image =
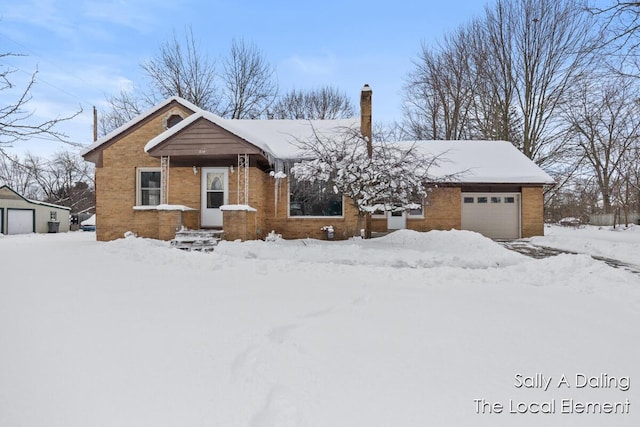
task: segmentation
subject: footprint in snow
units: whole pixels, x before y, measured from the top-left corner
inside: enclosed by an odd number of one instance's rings
[[[271,329],[267,335],[270,341],[277,344],[283,344],[293,330],[297,329],[301,325],[297,324],[287,324]]]

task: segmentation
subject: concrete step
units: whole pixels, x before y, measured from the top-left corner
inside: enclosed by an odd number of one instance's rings
[[[223,230],[179,230],[176,234],[175,238],[170,243],[172,247],[182,250],[208,252],[213,251],[215,247],[223,237]]]

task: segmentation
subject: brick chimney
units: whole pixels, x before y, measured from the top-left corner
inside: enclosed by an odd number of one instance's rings
[[[372,158],[372,91],[369,85],[365,84],[362,89],[360,99],[361,121],[361,134],[367,141],[367,148],[369,157]]]

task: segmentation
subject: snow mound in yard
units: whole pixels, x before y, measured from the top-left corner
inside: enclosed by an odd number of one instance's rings
[[[427,232],[419,232],[411,230],[398,230],[376,240],[382,243],[397,246],[403,246],[419,250],[447,253],[466,254],[484,253],[503,254],[507,253],[512,254],[513,252],[506,249],[492,240],[476,232],[453,230],[445,231],[435,230]]]
[[[480,269],[512,265],[527,261],[526,257],[508,250],[477,233],[461,231],[441,231],[419,232],[408,230],[400,230],[383,237],[368,240],[340,241],[331,242],[311,239],[287,240],[272,242],[253,241],[247,242],[221,242],[215,250],[215,254],[233,257],[302,262],[317,262],[350,265],[370,265],[383,267],[412,268],[455,267]]]

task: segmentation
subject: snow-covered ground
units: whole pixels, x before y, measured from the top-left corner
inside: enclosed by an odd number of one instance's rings
[[[586,255],[561,255],[539,261],[514,253],[475,233],[455,231],[422,233],[404,231],[368,241],[326,242],[311,240],[264,242],[224,242],[211,254],[180,252],[162,242],[133,238],[106,243],[95,242],[94,232],[0,237],[0,427],[195,426],[638,426],[640,419],[640,275],[613,268]],[[611,245],[637,251],[640,232],[550,228],[546,237],[533,240],[546,245],[574,241],[569,249],[587,248],[611,256]],[[580,403],[592,402],[591,411],[619,413],[575,413]],[[552,414],[510,413],[527,408],[556,411]]]
[[[578,228],[549,225],[545,227],[545,236],[537,237],[530,239],[532,243],[569,251],[614,259],[640,266],[640,226],[634,225],[627,227],[616,227],[582,226]]]

